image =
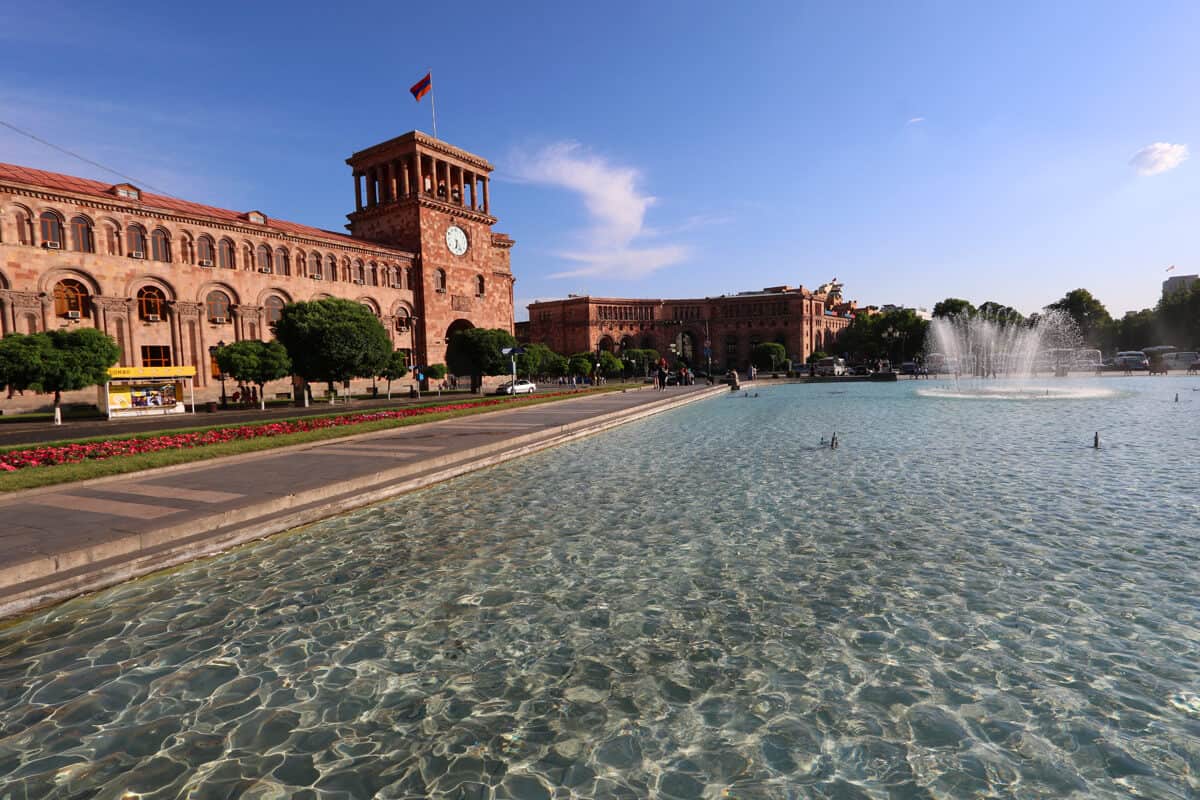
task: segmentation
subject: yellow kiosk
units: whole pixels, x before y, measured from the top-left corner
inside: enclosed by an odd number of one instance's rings
[[[190,403],[194,414],[194,380],[197,369],[193,366],[164,366],[160,367],[109,367],[109,380],[100,388],[100,395],[98,403],[110,419],[178,413],[184,413],[187,409],[183,399],[184,383],[188,389]]]

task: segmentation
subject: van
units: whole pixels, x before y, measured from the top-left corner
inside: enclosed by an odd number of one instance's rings
[[[1193,364],[1200,359],[1200,354],[1193,351],[1179,351],[1166,354],[1163,357],[1163,365],[1167,368],[1173,370],[1186,370],[1192,367]]]
[[[1149,360],[1144,352],[1140,351],[1122,351],[1118,352],[1114,360],[1114,368],[1125,370],[1149,370]]]
[[[845,360],[841,358],[827,357],[819,360],[816,367],[816,374],[820,376],[840,376],[845,375],[846,371]]]

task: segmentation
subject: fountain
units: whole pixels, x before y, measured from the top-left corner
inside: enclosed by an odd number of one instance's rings
[[[1031,321],[1014,322],[981,315],[960,314],[947,318],[934,319],[930,325],[925,359],[930,371],[983,378],[1036,376],[1044,371],[1062,377],[1076,364],[1076,353],[1083,343],[1078,327],[1070,316],[1058,310],[1048,310]]]

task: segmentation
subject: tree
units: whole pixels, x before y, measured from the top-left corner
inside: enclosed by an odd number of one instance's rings
[[[229,375],[239,382],[257,385],[260,402],[260,409],[265,410],[265,383],[291,375],[292,362],[285,347],[277,341],[265,342],[255,339],[248,339],[217,348],[215,357],[222,374]]]
[[[1064,312],[1074,320],[1079,329],[1080,334],[1087,342],[1095,342],[1103,336],[1106,328],[1112,324],[1112,319],[1105,307],[1088,290],[1080,288],[1069,292],[1061,299],[1045,307]]]
[[[810,354],[807,359],[807,363],[811,365],[816,364],[823,359],[829,357],[827,353],[818,350]]]
[[[387,398],[391,400],[391,385],[394,380],[399,380],[408,374],[407,355],[404,351],[398,349],[393,351],[380,373],[378,377],[385,379],[388,383]]]
[[[54,412],[56,425],[60,420],[61,392],[75,391],[106,382],[108,378],[108,368],[116,364],[120,357],[120,349],[113,338],[95,328],[79,328],[72,330],[55,330],[33,335],[46,337],[47,346],[41,349],[41,361],[37,382],[43,392],[54,392]]]
[[[570,356],[568,362],[568,374],[574,376],[585,377],[592,373],[593,365],[593,354],[589,352],[581,352]]]
[[[327,382],[330,387],[331,403],[334,396],[333,383],[348,381],[353,378],[378,375],[390,357],[392,345],[382,324],[367,307],[349,300],[331,298],[285,305],[280,319],[275,326],[275,335],[291,359],[295,373],[306,380]]]
[[[932,314],[933,318],[943,318],[955,316],[964,313],[972,317],[976,312],[976,308],[969,301],[958,298],[947,298],[935,304]]]
[[[751,352],[751,363],[760,370],[771,371],[777,371],[787,358],[786,348],[781,344],[774,342],[763,342],[754,346]]]
[[[613,353],[606,351],[602,351],[599,358],[600,372],[604,377],[613,378],[617,378],[621,377],[623,370],[623,365],[621,360]]]
[[[14,333],[0,339],[0,389],[6,389],[10,400],[15,392],[23,392],[27,390],[38,390],[44,351],[49,347],[49,341],[45,336],[36,334],[31,335]]]
[[[539,343],[534,343],[523,346],[524,353],[517,356],[516,365],[518,373],[524,373],[531,381],[536,377],[553,374],[553,369],[559,356],[546,345]]]
[[[634,370],[643,375],[649,375],[650,369],[657,364],[660,358],[658,351],[648,348],[642,349],[632,348],[625,351],[623,355],[627,359],[634,365]]]
[[[511,369],[510,357],[501,352],[503,348],[516,346],[516,341],[510,333],[501,329],[472,328],[459,331],[451,337],[446,353],[446,364],[455,375],[471,375],[471,392],[478,391],[482,386],[482,376],[487,375],[501,375],[509,373]]]
[[[993,321],[1001,325],[1020,324],[1025,321],[1025,317],[1012,307],[992,301],[987,301],[978,307],[977,312],[980,317]]]

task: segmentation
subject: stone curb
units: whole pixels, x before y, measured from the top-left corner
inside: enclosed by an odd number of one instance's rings
[[[613,411],[562,425],[391,469],[299,494],[279,495],[270,500],[234,510],[183,521],[168,528],[141,533],[132,532],[114,541],[0,567],[0,618],[15,615],[199,558],[213,555],[243,543],[302,526],[466,474],[727,392],[727,387],[718,386],[681,397],[670,397],[637,408]],[[370,433],[232,457],[241,460],[291,449],[305,449],[377,435]],[[29,493],[57,490],[137,475],[160,474],[196,463],[33,490]]]

